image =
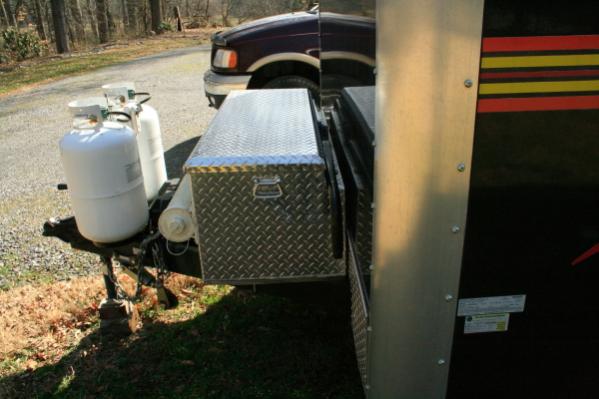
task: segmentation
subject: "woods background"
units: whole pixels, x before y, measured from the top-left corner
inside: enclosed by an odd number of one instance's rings
[[[315,2],[308,0],[0,0],[0,62],[16,61],[41,55],[45,52],[69,53],[106,43],[122,38],[131,38],[159,34],[169,31],[223,26],[228,27],[253,19],[292,11],[307,10]]]

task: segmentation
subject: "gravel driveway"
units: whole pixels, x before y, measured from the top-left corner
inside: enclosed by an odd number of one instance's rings
[[[29,91],[0,99],[0,289],[28,281],[63,279],[73,276],[99,272],[99,263],[96,256],[74,251],[58,239],[41,237],[42,225],[49,217],[71,215],[67,193],[55,190],[56,184],[64,181],[59,155],[58,141],[70,128],[71,123],[67,103],[73,99],[101,94],[101,84],[122,80],[135,81],[138,91],[149,91],[152,95],[151,105],[159,112],[169,176],[176,176],[198,137],[207,126],[216,111],[208,107],[203,91],[202,74],[209,66],[209,46],[200,46],[169,51],[44,85]]]

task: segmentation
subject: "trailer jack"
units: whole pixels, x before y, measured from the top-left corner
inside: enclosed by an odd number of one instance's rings
[[[159,234],[145,235],[141,234],[128,241],[115,245],[107,246],[94,243],[81,236],[77,228],[74,217],[70,217],[62,220],[54,219],[47,221],[44,225],[43,235],[55,237],[70,244],[73,248],[97,254],[102,262],[102,273],[106,290],[106,297],[101,303],[99,309],[101,333],[118,337],[128,335],[137,330],[141,323],[135,304],[140,298],[142,286],[148,286],[154,288],[159,302],[164,308],[168,309],[176,307],[178,303],[177,297],[163,285],[167,271],[164,262]],[[119,285],[114,273],[113,260],[117,260],[121,266],[123,272],[133,279],[136,283],[136,291],[133,297],[129,296]],[[156,276],[147,270],[146,265],[154,266],[156,270]]]

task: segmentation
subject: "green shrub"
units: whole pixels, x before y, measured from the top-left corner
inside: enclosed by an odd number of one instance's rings
[[[167,22],[161,22],[159,26],[158,27],[158,32],[156,33],[161,33],[167,31],[174,31],[174,26]]]
[[[27,58],[41,56],[43,46],[39,38],[36,34],[29,32],[21,32],[10,27],[8,30],[2,31],[0,35],[2,39],[2,47],[7,55],[11,58],[19,61]]]

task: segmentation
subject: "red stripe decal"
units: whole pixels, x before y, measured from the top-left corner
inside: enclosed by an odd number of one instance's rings
[[[479,99],[477,110],[478,113],[508,112],[534,111],[576,110],[599,109],[599,96],[596,95],[592,96],[571,96],[520,98],[493,98]]]
[[[579,264],[593,256],[599,254],[599,244],[594,245],[594,246],[572,261],[572,266],[575,266]]]
[[[548,77],[546,78],[559,77],[576,77],[595,76],[599,76],[599,69],[597,70],[573,70],[551,71],[532,71],[498,72],[484,72],[480,73],[480,79],[501,79],[524,78],[541,78]]]
[[[572,35],[570,36],[547,36],[515,37],[483,38],[482,51],[487,52],[546,51],[559,50],[588,50],[599,49],[599,35]]]

